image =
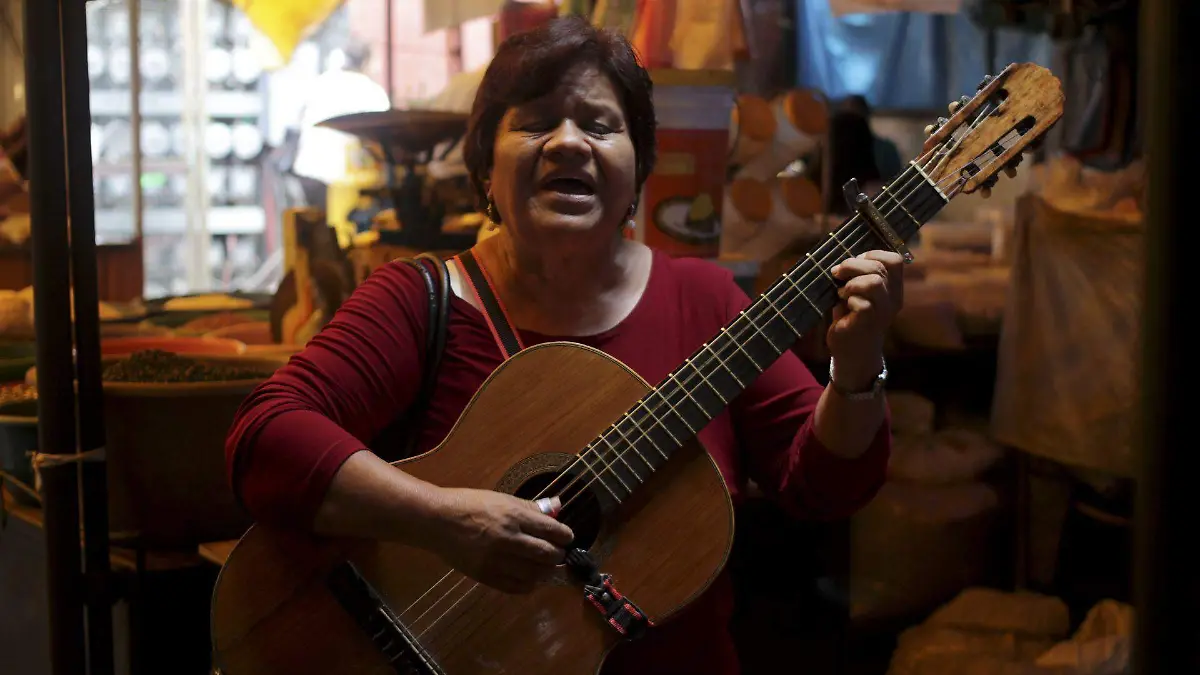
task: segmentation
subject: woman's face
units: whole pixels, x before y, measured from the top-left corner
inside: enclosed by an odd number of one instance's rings
[[[636,165],[634,148],[617,91],[608,77],[592,66],[569,68],[560,85],[547,95],[510,109],[499,123],[494,146],[494,160],[490,178],[490,191],[506,227],[515,228],[517,237],[534,238],[554,233],[585,232],[617,234],[634,200]]]

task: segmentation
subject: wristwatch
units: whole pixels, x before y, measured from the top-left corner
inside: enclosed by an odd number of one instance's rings
[[[863,391],[853,392],[845,390],[837,385],[834,374],[835,371],[833,358],[830,358],[829,379],[831,385],[838,394],[849,400],[856,401],[870,400],[876,398],[883,389],[885,383],[888,375],[886,360],[881,359],[882,365],[881,371],[873,383],[870,389]]]

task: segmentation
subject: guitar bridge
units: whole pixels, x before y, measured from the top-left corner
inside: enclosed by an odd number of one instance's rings
[[[584,581],[584,596],[601,614],[605,622],[626,639],[633,639],[641,636],[647,628],[654,625],[640,608],[616,589],[609,574],[599,572],[598,567],[588,551],[576,548],[568,552],[566,562],[573,572]]]
[[[407,629],[378,593],[348,560],[336,566],[327,577],[327,587],[342,607],[370,638],[382,655],[399,675],[445,675],[433,658]]]

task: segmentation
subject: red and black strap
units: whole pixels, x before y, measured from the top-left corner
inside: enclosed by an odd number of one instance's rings
[[[494,286],[486,270],[469,249],[453,259],[462,271],[462,278],[466,281],[479,303],[491,331],[504,359],[510,358],[524,348],[522,341],[512,324],[502,303],[495,292]]]

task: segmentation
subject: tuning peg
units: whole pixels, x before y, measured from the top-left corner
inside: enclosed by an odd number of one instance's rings
[[[1015,157],[1004,166],[1004,171],[1009,178],[1014,178],[1017,174],[1017,168],[1021,163],[1023,159],[1023,154],[1019,154]]]
[[[981,183],[979,192],[983,198],[986,199],[990,197],[992,189],[998,181],[999,177],[995,175],[993,175]]]
[[[958,108],[963,104],[959,101],[955,101],[948,104],[948,109],[951,114],[955,113]]]
[[[926,135],[931,135],[938,129],[944,125],[949,121],[948,119],[943,117],[939,117],[934,124],[926,126],[924,130]]]
[[[995,78],[991,75],[985,75],[978,86],[978,91],[980,91],[987,87]]]

